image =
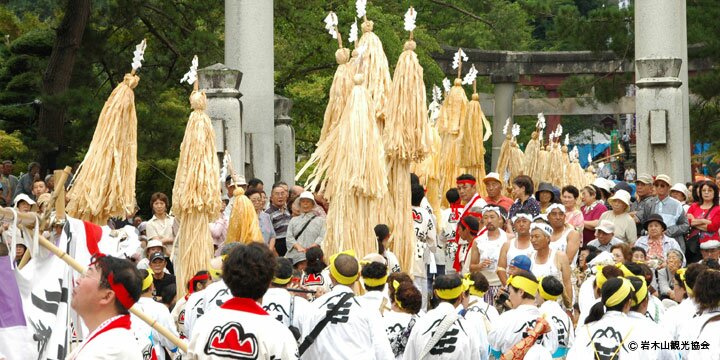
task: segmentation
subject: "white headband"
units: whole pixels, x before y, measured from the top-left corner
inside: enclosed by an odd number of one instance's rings
[[[547,224],[541,223],[532,223],[530,229],[532,231],[537,229],[543,232],[548,236],[552,236],[553,230],[551,226]]]
[[[505,218],[501,212],[500,208],[495,206],[487,206],[483,208],[482,213],[483,217],[487,212],[496,212],[501,218]]]
[[[557,203],[553,203],[547,207],[546,213],[548,214],[554,209],[558,209],[562,211],[562,213],[566,213],[566,209],[564,206],[564,205]]]
[[[513,224],[514,223],[519,219],[523,218],[528,220],[528,221],[532,222],[533,220],[531,215],[526,213],[518,213],[520,214],[516,214],[512,219]]]

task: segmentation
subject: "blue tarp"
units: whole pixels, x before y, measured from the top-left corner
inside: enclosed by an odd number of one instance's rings
[[[570,148],[574,146],[578,147],[579,157],[579,161],[582,168],[586,168],[588,165],[588,154],[590,154],[593,158],[602,153],[610,146],[610,143],[605,143],[603,144],[583,144],[571,145]]]

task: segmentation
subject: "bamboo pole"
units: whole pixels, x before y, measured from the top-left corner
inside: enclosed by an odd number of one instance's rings
[[[168,339],[184,352],[187,352],[187,344],[180,339],[136,307],[134,306],[128,310]],[[42,236],[39,236],[39,244],[57,256],[80,274],[84,274],[87,268],[78,262],[68,254],[59,248]],[[37,215],[30,213],[18,213],[18,223],[27,226],[34,226]],[[6,208],[0,207],[0,221],[12,221],[13,217],[12,211]]]

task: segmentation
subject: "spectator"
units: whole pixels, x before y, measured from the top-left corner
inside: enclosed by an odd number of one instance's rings
[[[166,247],[166,254],[167,252],[167,247],[173,245],[179,229],[179,225],[173,216],[168,215],[169,199],[164,193],[156,192],[151,197],[150,205],[153,213],[153,217],[148,222],[146,226],[146,235],[149,240],[160,240]]]
[[[54,176],[53,174],[49,174],[45,176],[44,180],[47,190],[48,193],[52,193],[54,190]]]
[[[685,263],[684,255],[678,250],[673,249],[668,251],[667,255],[666,266],[663,268],[657,270],[658,287],[659,296],[661,299],[672,298],[674,290],[673,276],[678,269],[682,268]]]
[[[222,201],[219,215],[217,219],[209,225],[210,232],[213,240],[213,244],[215,251],[215,256],[219,256],[220,249],[225,241],[227,233],[228,225],[228,220],[225,216],[224,211],[228,204],[224,201]]]
[[[601,200],[600,194],[595,186],[589,185],[582,189],[581,195],[582,203],[581,209],[584,218],[583,239],[583,245],[587,245],[594,237],[594,233],[595,227],[599,224],[599,220],[602,214],[606,212],[607,208]]]
[[[162,252],[155,252],[149,257],[150,267],[153,273],[153,282],[155,290],[153,296],[156,301],[160,301],[165,287],[175,283],[175,276],[166,272],[166,266],[167,262],[165,256]]]
[[[284,256],[287,252],[286,238],[288,225],[292,216],[288,207],[288,196],[287,185],[281,182],[273,185],[270,198],[270,205],[265,212],[270,216],[276,236],[275,249],[278,256]]]
[[[36,162],[33,162],[28,165],[28,172],[20,177],[18,185],[15,190],[13,197],[15,197],[20,194],[25,194],[29,196],[34,200],[36,199],[32,195],[33,184],[36,179],[40,179],[39,175],[40,171],[40,164]]]
[[[640,237],[634,245],[646,249],[648,261],[648,265],[652,268],[663,267],[668,251],[674,249],[683,251],[674,239],[666,235],[667,226],[659,214],[652,214],[644,224],[644,228],[648,233],[648,235]]]
[[[681,183],[675,183],[670,189],[670,196],[674,199],[679,201],[683,206],[683,210],[687,213],[690,205],[689,203],[690,193],[686,185]]]
[[[264,191],[264,184],[261,179],[255,178],[253,178],[248,181],[247,190],[249,191],[253,189],[255,189],[259,191]]]
[[[399,272],[401,271],[398,260],[395,254],[388,248],[390,235],[389,227],[384,224],[379,224],[374,227],[374,231],[376,236],[378,247],[378,254],[382,255],[387,262],[388,267],[388,271],[391,273]]]
[[[513,218],[518,212],[524,212],[530,214],[534,217],[540,213],[540,205],[538,201],[532,197],[534,190],[534,186],[531,178],[525,175],[519,175],[513,181],[513,188],[512,193],[516,200],[510,208],[509,214],[509,218]]]
[[[307,249],[312,247],[321,246],[325,235],[325,220],[312,212],[316,204],[312,193],[305,191],[298,197],[300,210],[300,215],[291,219],[288,225],[286,241],[288,250],[286,256],[295,262],[299,255],[305,253]]]
[[[288,200],[288,204],[293,204],[295,201],[305,190],[302,186],[296,185],[289,187]]]
[[[228,199],[228,206],[226,206],[224,213],[226,219],[230,219],[232,213],[233,205],[234,192],[236,188],[243,188],[243,190],[246,190],[248,186],[243,176],[236,176],[234,179],[232,175],[228,175],[226,178],[225,183]]]
[[[684,210],[681,203],[669,196],[669,192],[671,185],[670,177],[661,173],[655,179],[653,184],[656,193],[657,199],[652,209],[645,209],[644,214],[657,214],[661,216],[666,226],[665,234],[670,237],[675,239],[680,248],[685,252],[685,237],[690,230],[690,226]],[[649,217],[646,217],[642,223],[646,223]]]
[[[646,250],[642,248],[637,246],[633,246],[631,249],[632,253],[632,261],[634,262],[641,263],[645,263],[647,259],[647,254]]]
[[[689,263],[698,261],[701,257],[699,246],[699,242],[704,238],[718,232],[720,228],[720,219],[719,192],[718,187],[714,182],[706,180],[698,183],[696,188],[699,193],[699,200],[693,203],[687,211],[687,218],[691,227],[687,243],[686,254]]]
[[[629,246],[625,243],[621,243],[615,245],[611,247],[611,252],[613,259],[616,264],[622,264],[628,261],[632,258],[632,254]]]
[[[535,199],[539,201],[540,207],[540,214],[546,214],[548,206],[553,203],[556,203],[557,201],[553,192],[553,186],[549,183],[544,182],[539,184],[537,192],[535,194]]]
[[[613,235],[615,235],[615,227],[613,222],[609,220],[601,220],[599,225],[600,226],[596,227],[595,234],[596,238],[588,243],[587,246],[591,246],[596,248],[601,251],[605,251],[610,252],[613,246],[624,242]]]
[[[11,160],[4,160],[0,169],[0,185],[3,189],[2,196],[5,201],[6,206],[12,203],[12,200],[14,196],[19,183],[19,179],[12,174],[13,168],[13,164]]]
[[[624,179],[624,181],[629,182],[634,182],[636,179],[636,170],[632,167],[630,167],[625,170]]]
[[[258,216],[260,228],[265,243],[273,252],[277,251],[275,249],[276,236],[270,215],[264,211],[264,203],[262,195],[265,192],[256,188],[249,187],[248,191],[245,195],[250,199]]]
[[[488,205],[492,205],[501,207],[507,212],[513,204],[513,200],[507,197],[502,195],[503,186],[502,182],[498,173],[491,172],[483,179],[488,195],[487,197],[483,198]]]
[[[562,188],[560,197],[562,205],[565,206],[566,212],[566,222],[574,227],[578,231],[582,233],[584,225],[584,219],[582,211],[576,208],[577,204],[577,200],[580,194],[578,189],[572,185],[568,185]]]
[[[624,190],[618,190],[609,200],[612,206],[612,210],[607,211],[600,216],[600,220],[610,220],[614,225],[614,230],[615,237],[632,246],[637,239],[637,234],[634,220],[628,212],[630,204],[630,194]]]

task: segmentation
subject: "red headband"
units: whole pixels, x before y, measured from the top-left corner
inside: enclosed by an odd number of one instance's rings
[[[474,180],[466,179],[462,179],[464,180],[458,180],[456,181],[457,185],[466,184],[470,184],[468,185],[474,186],[476,185],[476,181]]]
[[[108,275],[107,279],[111,289],[113,290],[119,302],[128,310],[134,305],[136,301],[131,297],[129,293],[126,289],[123,284],[114,282],[114,275],[111,271]]]
[[[466,223],[465,218],[464,216],[460,221],[461,223],[465,228],[469,230],[472,235],[477,235],[477,232],[479,231],[471,229],[469,225]]]
[[[197,275],[191,278],[188,284],[189,290],[189,294],[191,294],[195,292],[194,283],[198,281],[204,281],[209,279],[209,274],[203,274],[201,275]]]

